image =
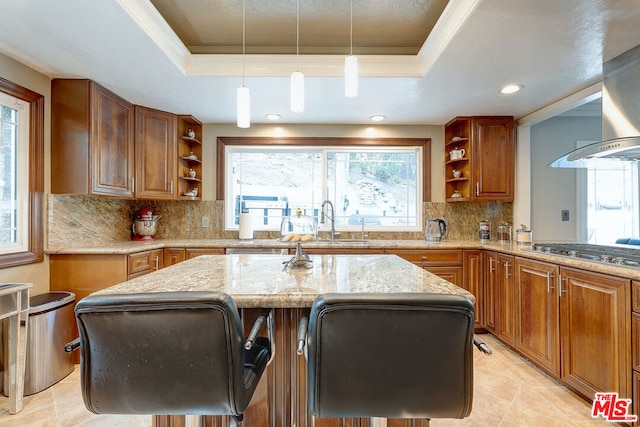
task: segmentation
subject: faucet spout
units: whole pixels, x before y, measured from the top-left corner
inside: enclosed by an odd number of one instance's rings
[[[325,215],[330,220],[331,224],[331,232],[330,236],[331,240],[335,240],[335,212],[333,204],[330,200],[326,200],[322,202],[321,209],[321,218],[320,223],[324,223]],[[330,208],[330,214],[324,210],[327,204]]]

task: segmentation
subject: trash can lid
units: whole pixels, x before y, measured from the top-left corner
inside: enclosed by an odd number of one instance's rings
[[[50,292],[34,296],[29,298],[30,305],[29,314],[30,316],[64,306],[75,301],[75,294],[71,292],[61,291],[56,292]]]

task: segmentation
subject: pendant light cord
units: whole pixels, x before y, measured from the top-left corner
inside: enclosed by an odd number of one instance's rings
[[[350,0],[350,54],[352,57],[353,53],[353,43],[352,39],[353,31],[353,4],[352,6],[353,0]]]
[[[244,88],[245,84],[245,0],[243,0],[242,5],[242,85]]]
[[[299,71],[299,0],[297,0],[296,19],[296,71]]]

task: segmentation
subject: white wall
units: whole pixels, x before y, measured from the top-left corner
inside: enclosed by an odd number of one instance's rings
[[[531,160],[531,200],[533,241],[577,241],[578,233],[576,223],[577,214],[576,207],[576,169],[551,168],[547,167],[550,162],[576,148],[576,141],[599,141],[601,137],[601,120],[598,116],[593,118],[577,117],[554,117],[531,126],[530,140]],[[567,208],[570,212],[570,220],[562,222],[560,212]]]
[[[44,150],[44,174],[45,194],[50,194],[50,89],[51,85],[49,77],[34,70],[0,53],[0,77],[20,85],[45,96]],[[19,282],[25,282],[34,283],[30,295],[36,295],[49,291],[49,267],[48,256],[45,255],[44,262],[17,267],[0,269],[0,282],[4,283]],[[45,205],[43,218],[47,218]]]

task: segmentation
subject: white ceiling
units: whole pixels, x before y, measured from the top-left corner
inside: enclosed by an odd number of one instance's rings
[[[455,115],[506,115],[523,117],[600,81],[603,62],[640,43],[640,4],[635,0],[450,0],[431,31],[429,20],[401,20],[396,17],[429,6],[437,9],[437,0],[354,0],[354,52],[359,58],[361,79],[358,98],[344,98],[342,72],[344,53],[323,53],[304,46],[305,10],[314,9],[313,16],[321,15],[324,5],[334,19],[315,31],[339,50],[334,32],[348,35],[348,7],[341,13],[336,9],[347,1],[300,0],[300,58],[290,51],[295,39],[278,54],[269,54],[269,45],[252,53],[249,47],[264,38],[258,35],[258,6],[265,0],[246,0],[247,54],[244,60],[245,84],[251,91],[252,123],[264,123],[266,113],[279,113],[283,123],[367,123],[370,115],[385,114],[388,124],[443,124]],[[193,114],[205,123],[235,123],[235,89],[242,85],[242,54],[236,54],[238,26],[220,24],[208,35],[234,31],[223,53],[192,53],[148,0],[32,0],[26,1],[0,0],[0,51],[54,78],[91,78],[131,102],[181,114]],[[427,37],[417,54],[371,54],[376,46],[358,46],[357,25],[364,25],[358,13],[373,21],[374,11],[381,11],[376,25],[392,34],[415,30],[415,24],[425,26]],[[297,66],[305,75],[305,112],[289,112],[289,75]],[[208,11],[205,5],[229,5],[225,13],[241,10],[242,0],[194,0],[192,20]],[[269,2],[269,8],[291,9],[292,28],[284,35],[277,31],[280,25],[265,25],[281,38],[295,33],[295,0],[278,0]],[[504,83],[522,83],[526,88],[519,94],[508,96],[497,93]],[[411,43],[399,41],[387,52],[401,51],[398,47]],[[411,33],[405,40],[420,40],[420,34]],[[393,4],[394,12],[379,6]],[[387,36],[390,41],[404,38]],[[180,3],[163,0],[154,3]]]

